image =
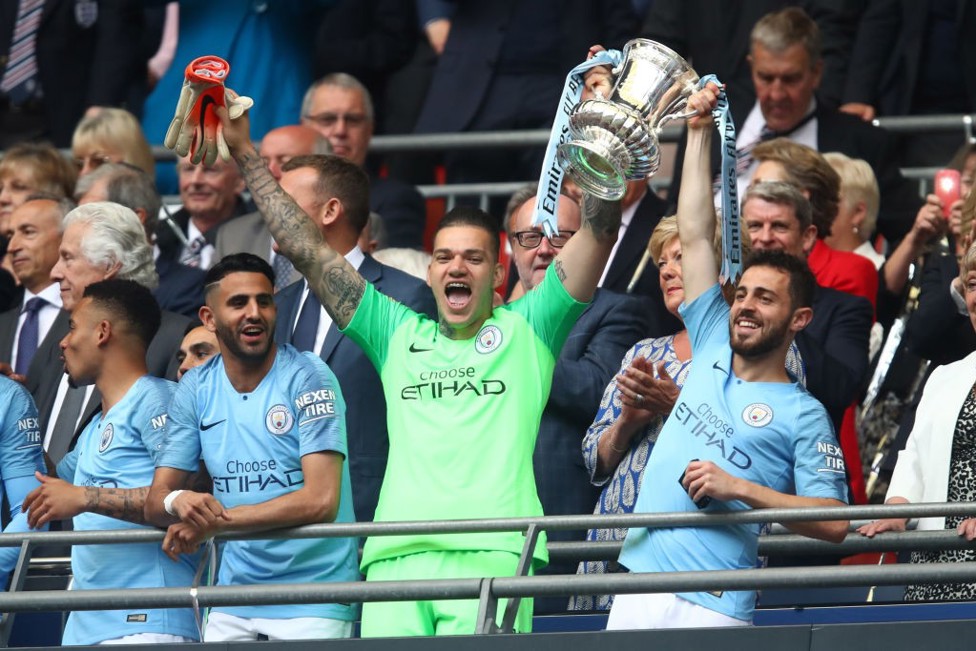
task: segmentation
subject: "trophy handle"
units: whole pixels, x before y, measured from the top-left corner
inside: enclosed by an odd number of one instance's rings
[[[698,115],[698,111],[694,109],[681,113],[674,113],[663,116],[658,123],[656,129],[659,131],[664,125],[670,121],[679,120],[685,120],[694,117]]]

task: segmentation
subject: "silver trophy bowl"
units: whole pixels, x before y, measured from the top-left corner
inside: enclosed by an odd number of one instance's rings
[[[569,140],[557,147],[557,159],[563,170],[585,191],[606,200],[617,200],[624,196],[627,181],[644,179],[658,171],[660,164],[660,145],[657,134],[668,121],[692,117],[695,111],[684,113],[688,98],[696,90],[699,76],[681,56],[659,43],[646,39],[634,39],[625,44],[622,64],[613,70],[616,80],[609,98],[598,97],[580,102],[569,117]]]

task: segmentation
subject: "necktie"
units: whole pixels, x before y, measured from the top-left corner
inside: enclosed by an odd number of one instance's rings
[[[318,328],[321,306],[315,294],[310,291],[300,312],[293,335],[292,343],[299,351],[309,351],[314,352],[314,345]]]
[[[43,298],[34,297],[27,301],[24,307],[25,318],[18,337],[18,345],[17,358],[15,366],[15,372],[20,375],[26,375],[39,343],[39,333],[38,312],[47,302]]]
[[[74,387],[69,385],[63,401],[57,415],[48,446],[47,452],[55,464],[67,453],[74,435],[83,406],[86,391],[86,387]]]
[[[36,93],[36,83],[37,63],[35,53],[36,36],[43,8],[43,0],[20,0],[7,63],[0,86],[0,90],[15,104],[21,104],[30,99]]]
[[[205,237],[201,235],[189,241],[180,258],[180,263],[192,267],[200,267],[201,263],[201,251],[207,244]]]
[[[753,159],[752,152],[760,143],[776,138],[778,134],[764,125],[761,130],[758,138],[749,144],[736,151],[736,170],[739,175],[743,174],[748,170],[752,163]]]
[[[276,253],[272,265],[274,271],[275,277],[274,289],[276,292],[290,284],[291,276],[294,268],[290,260],[280,253]]]

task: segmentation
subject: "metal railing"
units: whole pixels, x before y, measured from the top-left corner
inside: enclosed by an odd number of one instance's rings
[[[0,612],[117,609],[137,607],[202,607],[302,603],[391,601],[445,599],[479,599],[479,633],[510,632],[519,599],[529,597],[566,597],[576,594],[603,594],[886,585],[913,583],[976,582],[976,563],[759,569],[653,574],[567,575],[527,576],[540,531],[627,527],[691,527],[836,520],[863,520],[890,517],[976,516],[976,503],[936,503],[899,505],[752,510],[722,513],[672,513],[463,520],[324,524],[244,535],[220,535],[217,539],[323,538],[518,531],[527,534],[517,576],[403,581],[198,587],[150,589],[18,592],[26,562],[34,548],[41,545],[142,543],[159,544],[165,532],[147,529],[80,532],[34,532],[0,535],[0,546],[21,546],[22,553],[11,592],[0,594]],[[976,547],[950,531],[888,533],[869,539],[851,533],[843,543],[832,544],[791,535],[765,536],[761,539],[761,553],[824,553],[847,554],[863,552]],[[613,558],[617,550],[609,544],[553,543],[551,547],[558,554],[597,552],[599,558]],[[512,599],[500,626],[494,622],[498,599]]]

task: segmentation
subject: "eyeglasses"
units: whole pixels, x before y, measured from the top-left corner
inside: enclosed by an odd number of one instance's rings
[[[577,231],[570,231],[566,230],[560,231],[558,235],[546,236],[543,232],[532,230],[513,233],[513,235],[519,245],[524,248],[533,249],[539,247],[542,241],[543,237],[547,237],[551,246],[555,248],[562,248],[575,233]]]
[[[103,164],[115,162],[109,155],[98,152],[96,152],[83,157],[76,157],[74,160],[75,165],[79,170],[84,169],[87,164],[90,169],[95,169],[99,167]]]
[[[327,112],[314,115],[305,115],[304,118],[323,128],[334,128],[340,119],[344,121],[348,127],[354,128],[363,126],[367,121],[367,116],[362,113],[351,113],[341,114]]]

